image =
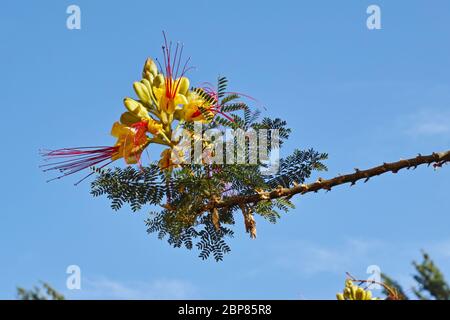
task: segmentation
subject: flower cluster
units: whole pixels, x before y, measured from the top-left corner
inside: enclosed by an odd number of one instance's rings
[[[186,76],[186,72],[190,69],[188,65],[189,59],[182,61],[183,46],[179,44],[172,46],[172,42],[168,43],[164,34],[163,59],[163,64],[150,58],[145,61],[141,81],[134,82],[133,87],[138,98],[125,97],[124,104],[126,111],[120,117],[120,121],[114,123],[111,130],[111,135],[117,139],[115,145],[106,147],[68,148],[43,152],[45,159],[57,159],[62,161],[45,164],[44,171],[57,170],[63,173],[57,179],[99,164],[101,168],[123,157],[126,164],[141,164],[141,154],[150,144],[155,143],[168,147],[162,151],[159,163],[161,170],[169,170],[176,166],[172,159],[172,151],[177,148],[178,141],[172,139],[175,121],[178,126],[185,123],[197,121],[205,123],[210,122],[217,113],[221,113],[217,92],[210,88],[190,88],[190,81]]]
[[[377,300],[377,298],[372,298],[372,292],[354,284],[354,280],[348,278],[345,282],[345,287],[342,293],[338,293],[336,294],[337,300]]]

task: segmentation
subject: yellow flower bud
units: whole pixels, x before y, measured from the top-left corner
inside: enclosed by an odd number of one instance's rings
[[[356,290],[355,296],[355,300],[364,300],[364,289],[360,287],[359,286]]]
[[[136,93],[142,102],[147,103],[151,102],[150,101],[150,93],[144,84],[140,82],[134,82],[133,86]]]
[[[152,91],[152,87],[151,82],[147,79],[143,79],[142,78],[141,83],[144,84],[150,94]]]
[[[368,291],[365,291],[365,295],[364,300],[372,300],[372,292],[370,290],[366,290]]]
[[[345,300],[344,295],[341,293],[337,293],[336,296],[337,300]]]
[[[133,113],[129,112],[126,112],[122,114],[120,118],[120,122],[125,125],[130,126],[135,123],[139,122],[141,120],[138,116]]]
[[[157,75],[158,71],[158,70],[157,66],[153,60],[154,59],[148,58],[144,64],[143,75],[147,72],[148,72],[153,75],[154,78]]]
[[[351,299],[351,293],[352,295],[350,287],[346,287],[344,290],[344,297],[347,299]]]
[[[147,71],[143,72],[143,76],[142,74],[143,79],[146,79],[150,81],[150,83],[152,83],[154,79],[154,78],[153,74]]]
[[[163,74],[160,74],[156,75],[154,79],[152,84],[154,85],[152,86],[159,88],[163,87],[165,82]]]
[[[131,98],[128,98],[128,97],[124,99],[124,104],[127,109],[131,112],[133,113],[137,113],[140,108],[143,107],[141,103]]]
[[[351,293],[351,297],[354,299],[352,300],[356,300],[356,295],[358,288],[357,286],[353,285],[354,286],[350,287]]]
[[[140,102],[130,98],[125,98],[124,100],[124,104],[129,111],[131,113],[140,120],[146,119],[150,117],[147,110]]]

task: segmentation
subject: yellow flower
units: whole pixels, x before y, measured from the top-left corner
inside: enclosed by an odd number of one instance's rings
[[[111,130],[111,135],[117,138],[116,147],[118,147],[118,151],[112,156],[112,160],[114,161],[123,157],[127,164],[134,164],[139,162],[142,153],[147,143],[148,139],[145,134],[142,135],[138,134],[138,130],[134,128],[124,125],[118,122],[115,122]]]
[[[169,148],[170,149],[165,149],[160,155],[161,157],[158,163],[158,167],[159,166],[161,170],[165,170],[171,167],[171,149]]]
[[[149,142],[140,122],[141,127],[132,127],[116,122],[115,122],[111,130],[112,135],[118,139],[114,146],[98,147],[66,148],[48,151],[42,154],[48,159],[59,159],[57,162],[49,163],[43,166],[46,167],[45,171],[53,170],[60,171],[61,175],[50,180],[58,179],[75,173],[94,166],[98,166],[102,168],[114,161],[123,158],[127,164],[131,164],[140,163],[140,158],[143,151],[147,146]],[[94,171],[77,182],[76,185],[93,174]],[[145,128],[147,127],[147,123],[145,123]]]
[[[160,156],[161,156],[160,160],[158,163],[159,168],[162,170],[168,170],[173,168],[180,167],[180,163],[182,159],[184,153],[180,150],[176,150],[171,148],[168,148],[163,151]]]
[[[176,80],[170,78],[164,77],[164,86],[160,87],[153,87],[153,91],[155,96],[158,103],[159,110],[166,112],[168,114],[173,114],[177,106],[186,104],[188,102],[185,95],[181,94],[179,89],[184,89],[183,83],[188,82],[187,78],[182,77]]]
[[[208,105],[205,100],[200,97],[194,93],[190,93],[188,97],[188,102],[184,106],[181,113],[181,118],[187,122],[197,121],[206,122],[210,122],[214,115],[214,114],[211,110],[211,106]],[[203,108],[203,110],[200,109]]]
[[[347,279],[345,282],[345,286],[343,292],[341,293],[337,293],[336,296],[337,300],[376,300],[376,298],[372,298],[372,294],[370,290],[366,290],[363,288],[356,285],[354,285],[354,281],[351,279]]]
[[[171,115],[174,113],[177,106],[186,104],[187,100],[185,96],[189,87],[189,80],[184,76],[190,68],[187,67],[189,60],[188,58],[185,63],[181,63],[182,58],[183,46],[179,44],[176,45],[174,53],[172,50],[172,43],[167,41],[165,34],[163,32],[164,40],[164,45],[162,49],[163,50],[164,62],[161,68],[164,82],[158,74],[153,82],[153,92],[157,101],[159,110]]]

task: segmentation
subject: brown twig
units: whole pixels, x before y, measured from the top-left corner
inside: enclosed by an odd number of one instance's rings
[[[356,283],[359,283],[360,285],[364,283],[369,285],[374,284],[382,286],[386,291],[388,294],[387,300],[401,300],[397,293],[394,289],[382,282],[380,282],[373,280],[363,280],[357,279],[354,277],[348,272],[346,272],[347,276],[351,279],[350,280]]]
[[[239,205],[271,200],[284,197],[291,197],[297,194],[305,194],[311,192],[317,192],[321,190],[331,191],[333,187],[344,184],[349,183],[353,186],[358,181],[364,179],[364,182],[368,182],[370,178],[381,175],[388,172],[396,173],[402,169],[414,169],[422,164],[433,165],[435,168],[440,167],[450,161],[450,150],[442,152],[434,153],[424,156],[420,154],[416,157],[395,162],[383,164],[369,169],[363,170],[355,169],[354,173],[344,175],[340,175],[331,179],[326,180],[319,178],[315,183],[296,185],[294,187],[288,188],[279,187],[271,191],[265,192],[257,192],[251,195],[242,195],[226,197],[218,201],[211,202],[207,204],[202,208],[202,212],[209,211],[214,208],[227,208],[235,205]]]

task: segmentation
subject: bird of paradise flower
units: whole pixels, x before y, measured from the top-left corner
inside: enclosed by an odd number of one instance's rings
[[[45,150],[40,153],[47,163],[40,166],[45,171],[58,171],[60,175],[47,181],[56,180],[95,166],[100,169],[105,167],[122,157],[127,165],[136,164],[140,166],[142,153],[152,142],[169,147],[161,155],[159,163],[161,170],[171,169],[170,150],[176,146],[176,142],[170,139],[172,132],[172,124],[176,119],[179,123],[196,121],[209,122],[218,114],[222,115],[232,122],[234,120],[221,110],[219,89],[208,84],[200,88],[189,88],[190,82],[185,73],[192,69],[189,65],[190,57],[184,61],[182,57],[184,46],[177,43],[175,47],[168,41],[163,31],[164,43],[162,47],[163,55],[163,64],[148,57],[143,68],[141,81],[134,82],[133,87],[139,99],[125,98],[124,103],[127,111],[121,115],[119,122],[115,122],[111,130],[111,135],[117,139],[116,143],[112,146],[65,148],[54,150]],[[75,183],[75,186],[92,175],[93,171]]]

